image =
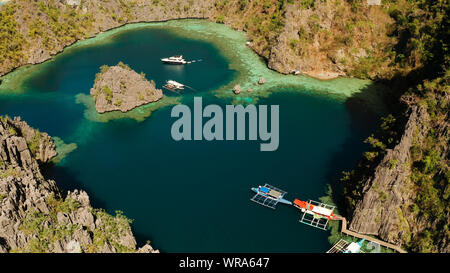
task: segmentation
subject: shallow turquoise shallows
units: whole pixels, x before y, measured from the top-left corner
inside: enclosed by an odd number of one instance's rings
[[[122,61],[138,72],[143,71],[160,88],[166,80],[172,79],[191,86],[196,90],[186,90],[180,102],[193,106],[193,95],[203,96],[203,104],[215,103],[223,107],[231,100],[217,97],[213,92],[230,83],[240,73],[229,68],[229,62],[213,44],[180,36],[162,27],[131,29],[119,33],[101,43],[82,46],[68,50],[53,59],[22,75],[20,89],[0,95],[0,115],[20,116],[32,126],[62,139],[67,143],[75,143],[79,146],[62,161],[48,170],[46,175],[56,180],[58,185],[65,190],[82,189],[87,191],[94,206],[103,208],[112,213],[118,209],[134,221],[132,225],[140,245],[150,239],[153,246],[165,252],[325,252],[329,247],[327,239],[329,233],[299,223],[299,211],[294,207],[280,204],[275,211],[249,201],[252,196],[251,187],[269,183],[288,191],[287,199],[316,199],[327,194],[328,183],[337,188],[340,171],[353,168],[365,147],[362,141],[374,127],[374,117],[346,99],[319,93],[315,94],[293,87],[279,87],[270,91],[277,91],[268,97],[258,99],[258,104],[280,104],[280,146],[276,152],[260,152],[258,141],[211,142],[203,141],[173,141],[169,132],[174,119],[170,117],[171,105],[160,108],[140,122],[129,118],[115,119],[105,122],[92,121],[85,116],[86,104],[77,103],[77,94],[88,94],[101,64],[113,65]],[[158,59],[182,53],[187,60],[203,60],[184,66],[163,65]],[[251,103],[253,98],[243,97],[242,102]]]

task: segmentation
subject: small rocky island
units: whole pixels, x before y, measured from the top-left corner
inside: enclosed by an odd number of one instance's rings
[[[101,72],[96,75],[95,83],[90,92],[95,102],[95,106],[98,113],[103,113],[113,111],[127,112],[139,106],[157,101],[163,97],[162,90],[156,89],[154,81],[149,82],[145,77],[144,73],[139,74],[131,69],[128,65],[119,62],[116,66],[107,66],[105,65],[100,68]]]

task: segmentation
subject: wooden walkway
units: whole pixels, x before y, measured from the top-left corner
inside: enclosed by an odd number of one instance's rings
[[[348,235],[358,238],[373,242],[380,244],[380,245],[394,250],[400,253],[407,253],[407,252],[398,246],[378,239],[374,238],[370,236],[351,231],[347,229],[347,221],[344,217],[337,215],[336,216],[337,220],[340,220],[342,223],[341,228],[341,232]]]

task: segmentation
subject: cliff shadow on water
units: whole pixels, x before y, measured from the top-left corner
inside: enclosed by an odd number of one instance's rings
[[[55,180],[63,196],[66,197],[68,191],[81,190],[87,191],[89,194],[90,201],[93,207],[103,208],[107,207],[106,202],[100,199],[96,196],[94,192],[87,189],[85,184],[81,183],[77,178],[77,175],[72,172],[66,167],[55,164],[51,162],[42,166],[41,169],[43,175],[46,179],[50,179]]]
[[[364,142],[368,137],[379,129],[381,117],[386,116],[389,111],[389,95],[392,91],[389,87],[380,83],[374,82],[361,89],[361,91],[345,99],[344,105],[349,117],[349,130],[358,133],[352,134],[345,141],[338,152],[330,156],[329,166],[326,177],[329,182],[329,190],[328,195],[337,206],[339,214],[345,217],[349,217],[346,206],[344,192],[344,184],[341,180],[344,171],[349,171],[354,170],[362,157],[364,152],[368,150],[370,145]],[[360,153],[349,153],[349,151],[356,151],[360,151]]]

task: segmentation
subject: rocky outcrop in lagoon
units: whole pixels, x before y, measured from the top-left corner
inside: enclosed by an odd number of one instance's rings
[[[239,85],[235,85],[233,88],[233,92],[237,95],[241,93],[241,86]]]
[[[41,173],[40,166],[48,162],[56,155],[55,146],[50,136],[33,129],[18,118],[1,117],[0,122],[0,252],[130,252],[158,252],[148,244],[137,250],[135,238],[132,233],[129,220],[119,212],[116,216],[112,216],[100,209],[96,209],[91,206],[89,197],[85,191],[75,190],[64,195],[53,180],[45,179]]]
[[[139,106],[157,101],[163,97],[162,90],[156,89],[154,81],[149,82],[143,73],[139,74],[131,69],[129,66],[122,63],[117,64],[119,65],[108,67],[110,66],[102,66],[101,71],[96,77],[94,85],[90,92],[94,99],[97,112],[102,113],[113,111],[127,112]]]

